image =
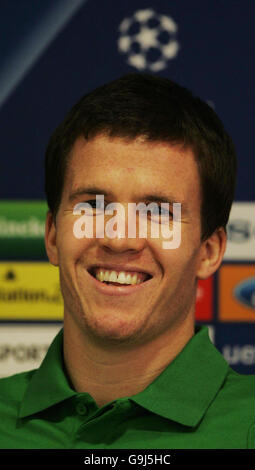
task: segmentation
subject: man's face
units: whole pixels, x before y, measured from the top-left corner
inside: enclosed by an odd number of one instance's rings
[[[54,250],[48,250],[50,261],[59,266],[61,287],[64,300],[64,315],[95,340],[112,343],[141,344],[177,327],[194,313],[197,274],[200,266],[202,253],[200,212],[201,200],[199,175],[193,152],[167,143],[147,142],[140,138],[128,141],[122,138],[110,138],[100,135],[87,142],[82,137],[77,140],[72,150],[71,163],[66,173],[61,203],[58,211],[55,228],[54,224],[50,225],[49,238]],[[73,232],[74,223],[78,217],[73,214],[73,208],[77,203],[94,201],[97,194],[104,194],[105,204],[120,202],[124,206],[127,220],[129,202],[149,204],[148,195],[160,195],[166,200],[182,203],[181,229],[182,233],[181,243],[178,249],[164,249],[162,245],[163,237],[151,238],[150,233],[150,213],[148,213],[148,238],[128,238],[128,234],[123,238],[87,238],[77,239]],[[142,271],[150,275],[150,279],[136,286],[126,287],[113,287],[107,292],[108,286],[95,279],[91,273],[91,267],[103,267],[107,265],[121,266],[121,271]],[[85,189],[93,186],[101,190],[94,195],[87,193]],[[74,198],[70,196],[84,187],[84,193]],[[106,222],[111,216],[105,217]]]

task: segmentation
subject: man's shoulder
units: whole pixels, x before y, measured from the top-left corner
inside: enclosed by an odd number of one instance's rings
[[[9,376],[0,378],[0,392],[1,402],[3,399],[14,400],[18,400],[22,398],[29,383],[32,377],[37,369],[26,371]]]

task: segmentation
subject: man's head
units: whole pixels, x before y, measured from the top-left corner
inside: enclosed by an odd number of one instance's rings
[[[198,167],[202,193],[201,216],[201,236],[203,241],[219,227],[226,227],[232,202],[234,197],[236,174],[236,158],[233,144],[216,114],[209,106],[198,98],[193,96],[188,90],[165,78],[142,74],[129,74],[98,88],[86,95],[71,109],[66,118],[58,127],[51,138],[46,152],[45,179],[46,195],[49,207],[55,218],[61,199],[66,170],[70,161],[71,149],[79,136],[84,136],[88,140],[101,133],[113,137],[125,137],[133,139],[139,136],[145,136],[148,141],[176,143],[180,144],[185,148],[192,148]]]
[[[235,168],[235,156],[232,143],[215,114],[211,109],[184,89],[166,79],[143,75],[129,75],[97,89],[75,105],[64,122],[58,127],[49,144],[46,157],[46,191],[50,212],[47,217],[46,230],[46,248],[51,263],[59,267],[67,327],[67,331],[82,331],[102,345],[123,344],[128,345],[141,344],[166,335],[168,342],[179,327],[191,333],[194,324],[194,314],[197,280],[207,278],[217,270],[224,254],[226,238],[224,228],[227,222],[234,192]],[[125,210],[128,203],[148,203],[151,198],[182,202],[181,245],[178,249],[163,250],[162,239],[125,237],[112,239],[105,235],[101,238],[79,239],[74,237],[73,228],[76,217],[73,212],[74,204],[82,202],[95,202],[96,194],[104,194],[106,203],[121,203]],[[142,284],[130,287],[108,286],[95,277],[101,271],[110,271],[142,272]],[[152,216],[149,222],[153,224]]]

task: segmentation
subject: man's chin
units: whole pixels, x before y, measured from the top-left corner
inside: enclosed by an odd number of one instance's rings
[[[136,324],[138,323],[130,322],[118,319],[114,321],[112,319],[107,321],[99,321],[94,319],[93,322],[86,322],[86,333],[94,343],[101,347],[108,348],[113,347],[117,348],[118,347],[124,348],[134,346],[142,343],[141,339],[141,332],[139,326]]]

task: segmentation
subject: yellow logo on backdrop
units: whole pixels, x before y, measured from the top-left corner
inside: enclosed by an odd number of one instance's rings
[[[4,262],[0,264],[0,320],[63,320],[63,301],[60,289],[58,268],[54,267],[48,262]]]

